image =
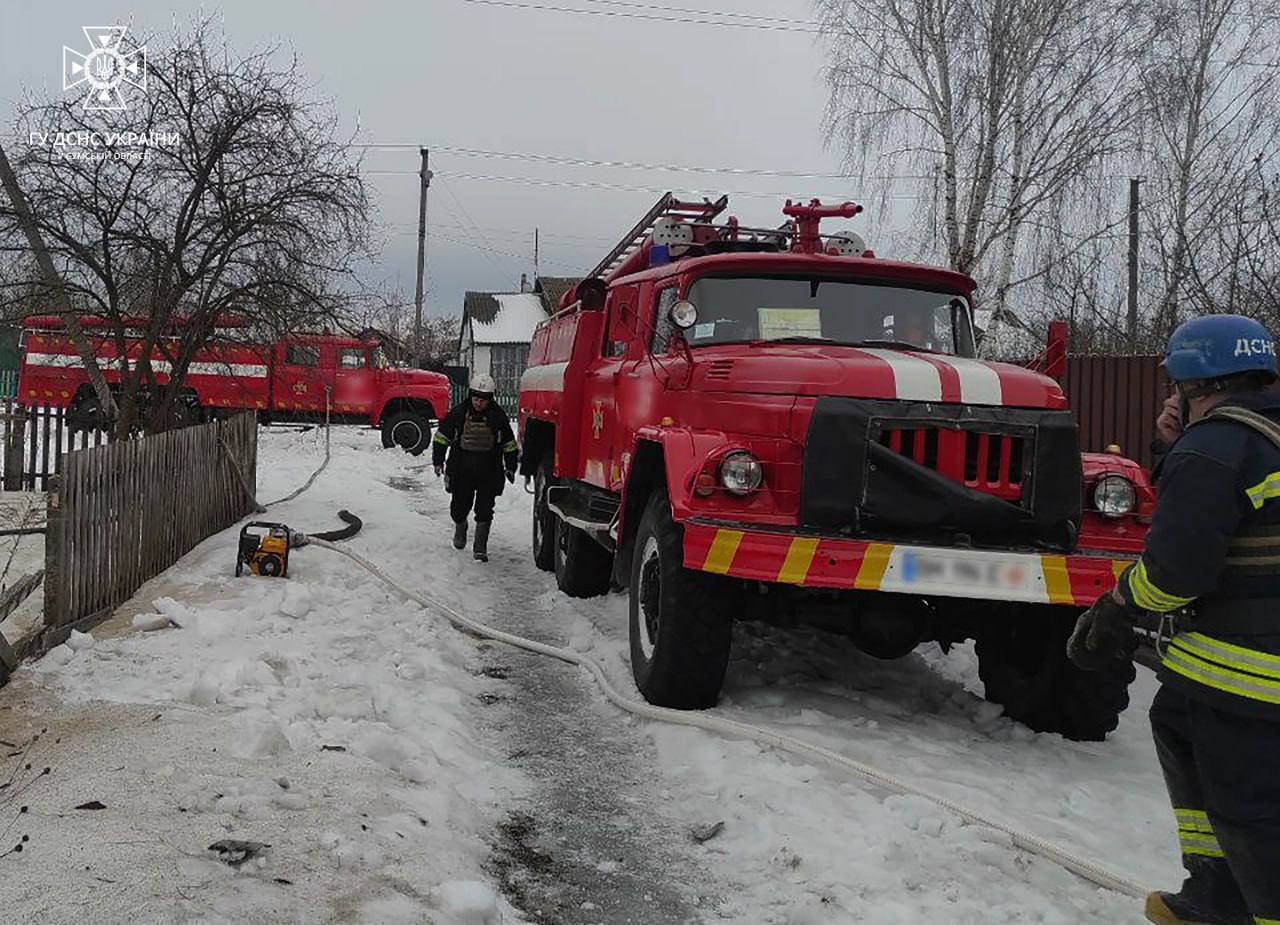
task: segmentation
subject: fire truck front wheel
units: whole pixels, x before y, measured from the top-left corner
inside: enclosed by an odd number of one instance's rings
[[[1066,643],[1080,610],[1052,605],[1015,604],[978,634],[976,647],[986,699],[1004,706],[1006,715],[1039,732],[1056,732],[1071,740],[1100,741],[1117,727],[1120,714],[1129,706],[1128,688],[1137,675],[1130,654],[1098,672],[1085,672],[1075,667],[1066,656]]]
[[[385,448],[398,446],[412,455],[420,455],[430,446],[431,434],[430,420],[423,414],[413,410],[403,410],[389,416],[382,422],[382,441]]]
[[[731,604],[733,589],[713,576],[683,568],[683,529],[674,522],[665,492],[659,491],[650,498],[638,527],[631,566],[629,605],[631,662],[637,687],[650,704],[679,709],[703,709],[716,705],[728,663],[732,632]]]

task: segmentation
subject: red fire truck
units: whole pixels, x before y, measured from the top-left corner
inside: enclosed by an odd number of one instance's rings
[[[386,361],[378,341],[325,334],[296,334],[269,344],[252,343],[243,323],[229,317],[219,322],[218,335],[193,358],[185,377],[178,416],[189,423],[229,411],[252,410],[272,419],[323,416],[327,409],[335,420],[370,424],[381,428],[384,447],[397,446],[418,455],[429,445],[432,420],[443,416],[449,408],[450,387],[446,375],[428,371],[392,368]],[[103,426],[103,413],[78,354],[58,316],[32,316],[24,320],[21,342],[22,363],[18,383],[18,400],[28,404],[48,404],[67,408],[84,426]],[[107,334],[102,318],[81,318],[109,385],[118,388],[121,376],[117,342]],[[170,357],[177,355],[177,331],[151,355],[150,364],[159,386],[169,379]],[[140,338],[129,337],[125,354],[132,367],[144,350]]]
[[[904,656],[924,640],[949,645],[975,638],[985,696],[1034,729],[1097,740],[1115,727],[1135,671],[1127,659],[1098,674],[1081,674],[1065,657],[1065,642],[1074,620],[1139,552],[1154,498],[1142,467],[1118,455],[1080,454],[1073,416],[1057,381],[1033,369],[975,360],[972,279],[947,269],[879,259],[855,233],[821,234],[823,218],[856,216],[858,205],[787,204],[782,227],[748,229],[732,218],[716,225],[728,198],[691,204],[666,195],[536,329],[519,399],[524,474],[534,480],[533,557],[569,596],[589,596],[629,588],[631,662],[636,683],[650,703],[698,709],[715,704],[726,672],[733,621],[740,619],[813,624],[848,635],[868,654],[886,659]]]

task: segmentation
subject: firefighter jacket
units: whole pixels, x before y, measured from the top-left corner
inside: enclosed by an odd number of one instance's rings
[[[484,412],[475,412],[469,398],[452,408],[439,425],[432,441],[433,466],[444,466],[451,483],[461,477],[496,495],[502,494],[504,483],[504,471],[514,473],[518,462],[518,447],[506,412],[491,399]]]
[[[1223,708],[1280,720],[1280,447],[1265,432],[1267,421],[1280,423],[1280,392],[1266,391],[1236,394],[1186,430],[1156,468],[1158,501],[1142,557],[1120,576],[1119,591],[1132,606],[1163,614],[1176,612],[1175,632],[1163,656],[1160,680],[1192,696]],[[1263,429],[1228,417],[1242,408],[1262,416]]]

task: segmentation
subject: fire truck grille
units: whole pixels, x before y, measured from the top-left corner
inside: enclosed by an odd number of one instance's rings
[[[977,491],[1013,502],[1020,502],[1028,475],[1024,466],[1033,457],[1028,448],[1029,439],[1018,435],[987,433],[969,430],[929,427],[916,428],[880,427],[876,436],[877,442],[891,451]]]

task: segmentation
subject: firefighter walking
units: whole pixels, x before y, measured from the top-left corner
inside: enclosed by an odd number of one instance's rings
[[[1152,893],[1146,900],[1146,918],[1162,925],[1280,924],[1280,393],[1272,389],[1277,377],[1274,341],[1260,324],[1241,316],[1219,315],[1190,320],[1173,332],[1163,365],[1178,393],[1167,402],[1156,427],[1169,448],[1156,467],[1158,502],[1142,556],[1079,620],[1067,651],[1080,668],[1096,669],[1108,659],[1127,656],[1136,610],[1152,611],[1172,625],[1172,637],[1162,649],[1161,684],[1150,711],[1154,741],[1173,808],[1187,878],[1178,893]]]
[[[504,481],[513,482],[518,461],[518,447],[507,415],[494,400],[495,384],[489,375],[481,373],[472,377],[468,398],[453,408],[440,423],[433,439],[433,465],[436,476],[445,475],[445,490],[451,494],[450,514],[455,525],[453,544],[456,549],[465,548],[468,531],[468,518],[474,508],[476,526],[473,547],[474,559],[488,562],[487,546],[496,497],[502,494]]]

